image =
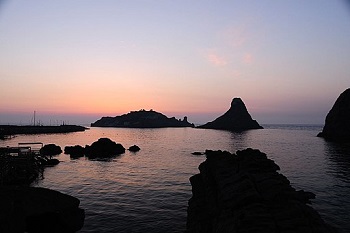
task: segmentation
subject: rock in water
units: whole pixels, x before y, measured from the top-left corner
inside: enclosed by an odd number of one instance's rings
[[[136,145],[132,145],[134,146],[130,146],[128,150],[132,152],[138,152],[140,149],[140,147]]]
[[[90,158],[98,158],[96,157],[105,158],[112,157],[115,155],[119,155],[125,153],[125,148],[119,143],[117,143],[108,138],[101,138],[94,142],[90,146],[86,146],[85,149],[86,156]]]
[[[246,107],[242,100],[239,98],[234,98],[231,103],[231,106],[229,110],[223,115],[214,120],[214,121],[206,123],[205,125],[199,126],[199,128],[214,129],[219,129],[235,131],[242,131],[252,129],[262,129],[263,127],[259,125],[257,121],[252,119],[252,118],[248,112]]]
[[[286,177],[276,171],[280,168],[263,153],[258,150],[248,149],[241,151],[237,151],[235,155],[224,151],[206,151],[207,160],[199,166],[200,173],[191,177],[190,180],[192,187],[192,196],[188,203],[187,228],[186,233],[205,233],[220,232],[251,233],[261,232],[276,233],[290,232],[299,233],[313,232],[332,233],[336,231],[325,223],[314,209],[308,205],[311,199],[316,197],[313,193],[301,191],[297,191],[291,187],[290,183]]]
[[[322,132],[317,135],[331,141],[350,141],[350,88],[346,89],[338,98],[332,108],[327,115],[325,121],[325,125]]]
[[[84,156],[85,152],[85,148],[79,145],[74,145],[76,146],[67,146],[64,148],[64,152],[65,154],[69,154],[72,157],[80,157]]]
[[[49,156],[58,155],[62,153],[62,150],[60,146],[53,144],[46,144],[48,145],[44,145],[40,150],[40,154],[47,156]]]

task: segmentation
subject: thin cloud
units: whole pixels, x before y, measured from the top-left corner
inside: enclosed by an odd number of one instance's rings
[[[228,64],[228,62],[226,58],[216,53],[218,52],[213,51],[209,51],[206,55],[206,59],[207,59],[209,63],[213,64],[215,66],[224,66]]]

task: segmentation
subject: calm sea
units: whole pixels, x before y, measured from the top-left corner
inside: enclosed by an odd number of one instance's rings
[[[63,148],[68,145],[83,145],[90,144],[101,137],[107,137],[122,144],[126,148],[136,143],[142,150],[134,154],[128,151],[124,154],[109,160],[92,161],[85,158],[71,159],[68,155],[62,154],[57,157],[62,162],[55,167],[47,168],[44,173],[44,179],[33,185],[50,188],[75,196],[81,200],[81,207],[85,209],[86,215],[84,228],[79,232],[160,232],[181,232],[185,231],[187,202],[191,196],[191,187],[188,178],[198,172],[198,165],[205,160],[205,156],[194,156],[191,152],[209,149],[216,150],[220,149],[232,152],[250,147],[258,149],[265,153],[279,165],[283,174],[288,177],[294,188],[313,192],[317,195],[312,205],[322,216],[324,220],[340,228],[340,232],[350,232],[350,144],[344,145],[327,142],[315,136],[321,131],[322,126],[298,125],[264,125],[265,129],[259,130],[252,130],[241,133],[234,133],[226,131],[186,128],[142,129],[108,128],[92,128],[84,132],[64,134],[38,135],[24,135],[5,141],[0,141],[0,146],[16,146],[18,142],[32,142],[55,143]]]

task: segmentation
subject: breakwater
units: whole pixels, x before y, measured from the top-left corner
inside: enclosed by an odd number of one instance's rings
[[[59,133],[64,133],[77,132],[84,131],[88,128],[82,126],[74,125],[70,125],[50,126],[27,126],[7,125],[0,125],[0,136],[5,138],[5,137],[9,135],[24,134],[38,134]]]

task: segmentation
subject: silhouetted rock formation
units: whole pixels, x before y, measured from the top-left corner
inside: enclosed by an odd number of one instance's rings
[[[194,125],[188,122],[186,117],[182,120],[177,120],[175,117],[169,118],[161,113],[152,110],[148,111],[144,110],[134,111],[120,116],[112,117],[103,117],[90,125],[93,127],[114,127],[137,128],[153,128],[174,127],[194,127]]]
[[[76,146],[67,146],[64,148],[64,152],[65,154],[69,154],[72,157],[80,157],[84,156],[85,152],[85,148],[79,145],[74,145]]]
[[[62,150],[60,146],[53,144],[47,144],[43,146],[40,150],[40,154],[45,156],[49,156],[58,155],[62,153]]]
[[[342,93],[338,98],[332,108],[327,115],[325,121],[325,125],[322,132],[317,135],[320,137],[322,137],[328,140],[335,141],[350,141],[350,88]]]
[[[187,233],[233,232],[239,233],[243,232],[247,233],[266,232],[272,233],[293,232],[297,233],[323,232],[323,233],[336,231],[327,225],[313,208],[306,204],[316,196],[312,193],[301,191],[297,191],[289,185],[291,184],[286,177],[276,172],[280,168],[274,162],[266,157],[266,155],[258,150],[248,149],[233,154],[225,151],[206,151],[207,160],[199,166],[200,173],[191,177],[190,180],[192,187],[192,197],[189,201],[187,223]]]
[[[128,150],[132,152],[138,152],[140,149],[141,148],[136,145],[132,145],[134,146],[130,146]]]
[[[207,124],[197,127],[199,128],[214,129],[218,129],[236,131],[240,131],[252,129],[260,129],[264,128],[262,127],[254,120],[252,118],[248,112],[246,107],[242,100],[239,98],[234,98],[231,103],[231,106],[229,110],[223,115],[214,120],[214,121],[206,123]]]
[[[101,138],[94,142],[89,147],[88,144],[85,148],[85,155],[90,158],[103,157],[112,157],[112,156],[121,154],[125,153],[125,148],[120,144],[115,142],[108,138]]]
[[[85,213],[84,215],[84,210],[79,208],[80,201],[76,198],[50,189],[29,187],[7,186],[2,186],[0,190],[0,232],[27,232],[32,233],[51,232],[55,233],[70,232],[75,232],[81,229],[84,223]]]

